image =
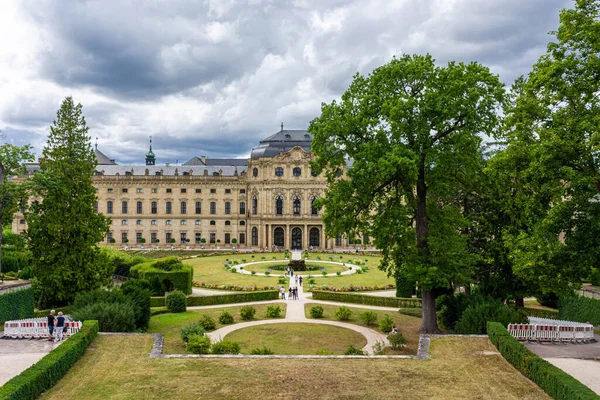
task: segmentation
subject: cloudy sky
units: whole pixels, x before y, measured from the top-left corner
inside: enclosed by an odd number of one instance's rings
[[[478,61],[490,67],[507,85],[530,69],[552,38],[548,32],[557,28],[559,9],[573,6],[572,0],[201,0],[108,0],[88,1],[36,0],[1,0],[0,7],[0,126],[5,140],[17,144],[31,143],[39,155],[62,98],[72,95],[83,107],[93,141],[97,136],[100,150],[120,163],[143,163],[149,136],[153,136],[158,163],[185,161],[194,156],[223,157],[246,157],[259,140],[278,131],[282,121],[288,129],[306,129],[310,120],[319,115],[320,104],[340,97],[356,72],[367,74],[396,55],[430,52],[440,64],[449,61]]]

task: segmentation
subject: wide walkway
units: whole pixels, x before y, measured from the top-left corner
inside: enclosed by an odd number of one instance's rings
[[[381,342],[386,346],[390,345],[386,335],[365,327],[348,323],[316,319],[308,319],[305,315],[305,305],[308,303],[314,303],[340,305],[337,303],[320,301],[314,301],[306,297],[301,286],[296,286],[295,278],[290,279],[290,287],[294,288],[298,287],[298,300],[292,300],[288,299],[289,291],[286,291],[286,299],[287,309],[285,318],[281,319],[254,321],[240,323],[223,327],[207,334],[214,342],[222,339],[231,332],[253,326],[277,323],[287,323],[291,322],[310,323],[328,325],[341,327],[353,330],[362,334],[366,338],[367,343],[362,350],[371,355],[373,354],[373,347],[377,342]],[[377,307],[368,306],[363,308],[382,309],[393,311],[397,311],[397,308]],[[281,302],[282,300],[272,301],[273,302]],[[257,304],[265,304],[265,302],[260,302]],[[361,308],[360,305],[355,305]],[[187,308],[192,310],[192,307]],[[242,304],[235,304],[238,306]]]
[[[7,339],[0,339],[0,386],[5,384],[9,380],[34,364],[56,347],[53,343],[46,340],[26,339],[17,340]]]

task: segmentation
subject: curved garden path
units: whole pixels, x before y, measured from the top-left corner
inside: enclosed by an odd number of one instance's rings
[[[237,330],[253,326],[277,323],[288,323],[292,322],[297,323],[310,323],[337,326],[355,331],[363,335],[367,339],[367,344],[361,349],[368,354],[373,355],[373,347],[377,342],[381,342],[386,346],[390,345],[385,335],[369,328],[348,323],[341,322],[306,318],[305,313],[305,305],[308,303],[317,303],[338,305],[340,303],[320,301],[315,301],[306,297],[301,286],[298,286],[298,300],[285,300],[287,307],[286,315],[284,319],[265,320],[240,323],[223,327],[207,334],[214,342],[220,340],[230,333]],[[397,311],[397,308],[362,306],[365,308],[375,308],[393,311]],[[296,287],[295,280],[290,278],[290,287]],[[246,303],[249,304],[264,304],[270,302],[260,302]],[[274,300],[273,303],[278,303],[284,300]],[[352,304],[352,307],[361,306]],[[188,309],[194,309],[195,307],[188,307]],[[218,305],[214,307],[222,307],[222,305]],[[206,308],[208,307],[196,307],[198,308]],[[243,304],[235,304],[238,306]],[[286,291],[286,298],[288,293]]]

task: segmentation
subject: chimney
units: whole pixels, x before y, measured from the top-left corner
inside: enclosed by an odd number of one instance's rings
[[[205,166],[206,164],[206,158],[205,156],[201,156],[201,161]]]

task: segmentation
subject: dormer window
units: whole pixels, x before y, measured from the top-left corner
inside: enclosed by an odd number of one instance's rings
[[[292,138],[291,137],[291,135],[289,134],[285,134],[285,138],[288,139]]]

